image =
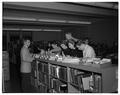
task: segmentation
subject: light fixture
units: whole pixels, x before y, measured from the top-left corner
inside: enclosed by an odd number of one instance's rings
[[[107,8],[118,9],[118,4],[106,2],[75,2],[73,3],[80,4],[87,5],[99,7]]]
[[[69,23],[72,24],[70,23],[75,24],[91,24],[91,22],[85,21],[73,21],[67,20],[63,20],[49,19],[38,19],[32,18],[28,18],[20,17],[22,18],[18,17],[3,17],[3,20],[16,20],[29,21],[34,21],[45,22],[58,23],[67,23],[65,24]]]
[[[79,24],[91,24],[91,22],[83,21],[68,21],[68,23]]]
[[[20,29],[23,31],[42,31],[42,29]]]
[[[38,19],[38,21],[45,22],[53,22],[62,23],[66,23],[79,24],[91,24],[91,22],[83,21],[71,21],[67,20],[69,21],[65,20],[57,20],[53,19],[55,20],[51,19]]]
[[[53,31],[60,32],[62,30],[58,29],[43,29],[43,31]]]
[[[4,20],[17,20],[30,21],[36,21],[36,19],[34,18],[30,18],[18,17],[3,17]]]
[[[13,30],[11,31],[16,30],[21,30],[18,28],[3,28],[3,30],[7,30],[8,31]]]
[[[38,21],[45,22],[52,22],[61,23],[65,23],[66,21],[65,20],[61,20],[49,19],[38,19]]]

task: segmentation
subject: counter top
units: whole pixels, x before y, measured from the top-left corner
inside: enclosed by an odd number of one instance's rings
[[[102,69],[103,70],[107,68],[110,68],[114,66],[117,66],[115,65],[114,65],[110,62],[103,64],[95,64],[85,65],[81,62],[76,64],[77,63],[73,64],[75,63],[65,63],[56,61],[41,59],[37,59],[35,60],[48,63],[52,63],[50,64],[61,66],[73,68],[82,70],[89,71],[97,73],[102,73]]]

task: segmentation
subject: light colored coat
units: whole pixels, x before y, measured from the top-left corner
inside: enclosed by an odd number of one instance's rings
[[[94,49],[90,46],[88,45],[86,45],[84,50],[83,51],[83,58],[95,58],[96,56]]]
[[[21,50],[21,66],[20,71],[23,73],[30,73],[31,71],[31,63],[34,59],[32,56],[32,54],[30,54],[29,49],[27,47],[23,46]]]

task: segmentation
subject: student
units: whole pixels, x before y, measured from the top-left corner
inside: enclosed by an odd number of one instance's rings
[[[69,40],[68,43],[68,47],[71,49],[75,50],[75,42],[74,42],[71,40]]]
[[[70,40],[68,42],[69,52],[70,56],[75,57],[81,57],[80,51],[76,48],[76,43],[74,41]]]
[[[76,42],[80,39],[78,39],[73,37],[71,33],[69,32],[65,34],[66,40],[69,40],[67,41],[72,40]]]
[[[94,49],[89,45],[84,42],[85,41],[82,41],[78,42],[76,46],[78,49],[83,51],[83,58],[95,58],[96,56]]]
[[[69,49],[66,41],[63,41],[60,46],[62,51],[62,55],[65,56],[69,56],[70,50]]]
[[[31,83],[31,79],[30,81],[31,77],[31,62],[35,59],[31,56],[33,56],[33,54],[31,54],[28,48],[29,48],[30,44],[30,40],[27,38],[26,37],[23,41],[23,47],[21,49],[21,65],[20,70],[21,74],[21,78],[22,82],[21,80],[22,86],[23,93],[24,92],[31,92],[32,90],[32,86],[30,85]]]
[[[84,42],[85,44],[89,44],[89,38],[84,38]]]
[[[52,48],[50,51],[52,53],[60,53],[61,51],[61,49],[56,42],[54,42],[51,44]]]

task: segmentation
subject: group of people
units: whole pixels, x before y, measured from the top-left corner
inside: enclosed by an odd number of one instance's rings
[[[57,43],[53,43],[51,44],[52,48],[52,49],[49,50],[49,52],[54,53],[60,53],[64,56],[74,56],[86,58],[94,58],[96,56],[95,53],[94,49],[90,46],[89,45],[87,39],[86,41],[82,41],[73,37],[71,33],[67,33],[65,34],[66,40],[64,41],[58,46]],[[20,52],[21,58],[21,65],[20,69],[22,82],[22,88],[23,92],[31,92],[32,89],[31,88],[30,82],[32,81],[30,81],[31,77],[30,79],[31,75],[30,76],[31,72],[31,63],[35,58],[34,59],[34,54],[30,53],[29,49],[30,43],[31,43],[29,39],[24,39],[23,42],[23,47],[21,49],[21,54]],[[43,52],[42,50],[41,53]],[[81,52],[82,50],[82,54]]]
[[[88,43],[88,39],[82,41],[82,40],[77,39],[73,37],[71,33],[66,33],[65,37],[66,35],[66,40],[59,44],[59,45],[56,43],[52,43],[52,45],[51,45],[53,49],[50,50],[50,52],[54,53],[58,52],[56,53],[62,53],[62,55],[67,56],[79,57],[88,58],[94,58],[96,55],[94,50]]]

